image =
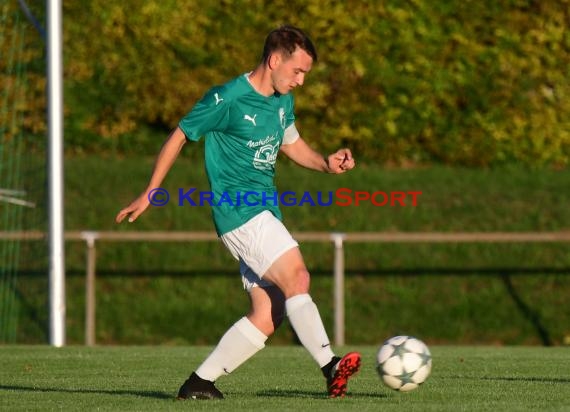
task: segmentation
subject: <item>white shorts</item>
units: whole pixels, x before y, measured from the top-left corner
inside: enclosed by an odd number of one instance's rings
[[[276,260],[285,252],[298,245],[281,221],[268,211],[264,211],[241,226],[221,236],[221,240],[232,254],[240,263],[240,270],[244,287],[248,291],[257,286],[265,287],[272,284],[262,279],[263,275]]]

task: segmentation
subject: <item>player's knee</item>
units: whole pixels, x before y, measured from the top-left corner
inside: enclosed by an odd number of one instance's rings
[[[298,276],[300,291],[300,293],[308,293],[310,288],[310,275],[307,269],[303,268],[298,271]]]
[[[304,294],[309,292],[310,284],[310,275],[308,271],[305,267],[301,267],[294,270],[291,276],[289,284],[289,290],[285,292],[286,296],[290,297],[299,294]]]

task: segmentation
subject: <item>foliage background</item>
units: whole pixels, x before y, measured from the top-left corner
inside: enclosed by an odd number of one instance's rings
[[[296,91],[298,122],[305,138],[322,151],[333,150],[343,143],[353,148],[359,161],[358,169],[335,180],[279,164],[278,187],[323,190],[343,186],[366,190],[422,189],[421,207],[381,210],[372,207],[316,212],[311,207],[288,210],[286,216],[292,230],[450,231],[461,230],[555,231],[568,229],[570,131],[569,74],[570,38],[568,1],[385,1],[184,1],[64,1],[66,224],[67,230],[211,230],[208,210],[190,213],[177,207],[150,210],[135,228],[113,224],[114,213],[135,196],[148,175],[157,149],[168,132],[211,85],[223,82],[256,66],[266,32],[285,21],[305,28],[316,42],[320,57],[304,87]],[[566,245],[497,247],[352,245],[347,250],[347,318],[351,324],[349,342],[374,344],[389,335],[413,330],[432,342],[523,344],[566,344],[569,338],[568,279],[569,257]],[[228,324],[242,314],[248,302],[235,275],[235,264],[218,245],[192,245],[186,250],[151,243],[98,247],[98,342],[102,344],[165,343],[215,343]],[[3,151],[14,136],[24,136],[27,191],[37,204],[37,213],[45,212],[45,175],[38,172],[44,166],[45,136],[45,43],[30,25],[24,36],[14,36],[11,16],[22,17],[16,0],[0,2],[0,87],[6,110],[0,112],[1,124],[9,124],[0,137]],[[33,343],[48,341],[46,256],[24,248],[16,292],[19,313],[18,342]],[[83,343],[85,245],[70,243],[67,247],[68,342]],[[331,249],[325,246],[304,245],[304,254],[315,275],[313,292],[331,328]],[[186,151],[169,176],[168,190],[206,184],[197,151]],[[16,49],[27,74],[19,89],[9,65]],[[44,2],[27,1],[45,26]],[[273,342],[292,342],[291,330],[283,327]],[[25,216],[22,229],[46,229]]]
[[[304,28],[316,43],[320,57],[305,86],[296,92],[298,116],[303,135],[323,150],[331,150],[345,144],[354,148],[360,158],[385,164],[430,163],[483,166],[517,162],[537,166],[567,166],[570,153],[570,29],[570,9],[568,0],[552,1],[525,0],[493,1],[452,0],[441,2],[422,0],[346,1],[254,0],[192,1],[156,0],[111,2],[107,0],[74,1],[64,0],[66,147],[67,152],[155,153],[157,138],[165,135],[209,87],[252,69],[258,61],[265,34],[279,24],[290,23]],[[38,67],[38,76],[29,78],[32,101],[23,126],[36,133],[43,131],[43,99],[40,92],[45,82]],[[37,55],[44,43],[38,38],[25,46],[31,55]],[[43,16],[42,5],[36,3],[34,13]],[[17,8],[17,1],[11,1],[7,7]]]

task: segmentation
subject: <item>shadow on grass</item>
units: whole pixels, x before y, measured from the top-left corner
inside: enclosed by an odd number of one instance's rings
[[[481,380],[499,381],[520,382],[533,382],[553,384],[570,384],[570,378],[563,378],[541,377],[480,377]]]
[[[15,385],[0,385],[0,391],[13,391],[26,392],[84,394],[95,394],[128,396],[132,396],[165,400],[176,401],[175,396],[170,393],[155,391],[119,390],[89,389],[74,389],[66,388],[44,387],[21,386]],[[256,396],[263,397],[304,398],[321,399],[329,399],[327,395],[321,391],[283,390],[272,389],[268,390],[257,391]],[[386,398],[388,395],[377,393],[351,392],[344,398],[349,399],[353,397],[364,398],[362,397],[375,398]]]
[[[570,384],[570,378],[554,377],[550,377],[528,376],[524,377],[502,376],[458,376],[454,376],[438,377],[443,379],[464,380],[482,380],[493,381],[516,382],[531,382],[551,384]]]
[[[325,392],[319,391],[312,391],[292,390],[272,389],[267,390],[262,390],[257,392],[256,395],[262,397],[272,397],[295,398],[329,399]],[[356,392],[350,391],[345,398],[349,399],[353,397],[364,398],[364,397],[375,398],[385,398],[388,396],[380,393],[362,392]]]
[[[6,390],[28,392],[42,392],[49,393],[56,392],[61,393],[84,394],[99,394],[118,395],[122,396],[126,395],[149,398],[175,400],[174,394],[156,391],[119,390],[89,389],[79,389],[39,387],[8,385],[0,385],[0,390]]]

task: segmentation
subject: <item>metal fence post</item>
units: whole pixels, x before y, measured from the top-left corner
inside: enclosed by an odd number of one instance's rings
[[[345,234],[341,233],[332,233],[331,237],[334,243],[334,326],[334,337],[336,346],[343,346],[345,343],[345,313],[344,290],[344,252],[343,245]]]
[[[96,285],[95,281],[96,259],[96,251],[95,242],[98,237],[98,232],[82,232],[80,236],[85,239],[87,247],[86,278],[86,303],[85,326],[85,342],[86,346],[95,346],[96,301]]]

